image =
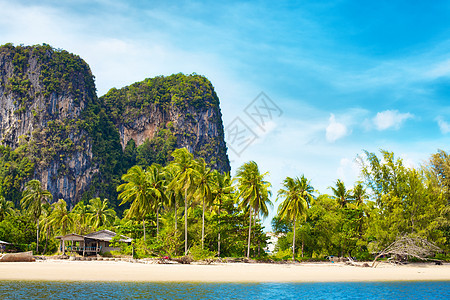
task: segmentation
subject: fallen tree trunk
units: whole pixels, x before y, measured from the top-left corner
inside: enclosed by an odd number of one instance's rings
[[[439,247],[423,238],[417,237],[401,236],[403,237],[398,238],[391,244],[386,248],[379,253],[375,258],[372,263],[372,268],[377,266],[376,262],[379,257],[388,255],[392,256],[403,257],[413,257],[423,261],[430,260],[426,257],[428,257],[442,251]]]
[[[0,262],[33,262],[36,260],[34,259],[32,251],[27,251],[29,252],[11,253],[5,254],[1,257],[0,258]]]

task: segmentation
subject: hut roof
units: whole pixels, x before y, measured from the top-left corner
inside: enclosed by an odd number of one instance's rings
[[[4,245],[10,244],[10,243],[3,241],[0,240],[0,244],[6,244]]]
[[[86,239],[87,238],[104,241],[110,241],[117,235],[115,232],[108,230],[102,230],[95,232],[85,235]],[[118,240],[121,242],[130,242],[133,240],[132,239],[126,236],[120,235],[121,238]]]
[[[95,232],[82,236],[84,235],[73,234],[75,233],[68,234],[64,236],[57,236],[56,239],[58,239],[66,241],[83,241],[86,239],[102,241],[106,241],[108,242],[112,240],[117,234],[115,232],[108,230],[101,230],[96,232]],[[119,240],[120,242],[124,242],[128,243],[132,241],[132,239],[128,237],[121,235]]]
[[[84,236],[72,233],[62,236],[58,236],[54,238],[62,240],[67,241],[84,241]]]

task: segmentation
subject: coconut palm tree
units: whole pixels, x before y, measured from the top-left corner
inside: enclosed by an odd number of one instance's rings
[[[73,215],[67,210],[67,203],[63,199],[59,199],[56,203],[52,204],[53,210],[49,217],[49,226],[55,229],[56,233],[63,235],[67,234],[73,227],[74,223]]]
[[[6,200],[3,196],[0,196],[0,221],[2,221],[5,217],[14,213],[14,203],[11,201]]]
[[[229,200],[233,197],[234,190],[229,173],[221,173],[215,170],[213,173],[215,186],[212,192],[213,196],[213,203],[218,206],[217,212],[219,221],[218,228],[219,226],[218,239],[218,255],[220,258],[221,238],[221,210],[223,202]]]
[[[179,191],[172,189],[168,189],[168,187],[172,181],[178,173],[178,168],[176,165],[172,164],[168,164],[168,165],[164,167],[164,184],[166,188],[166,189],[165,193],[168,200],[169,205],[174,207],[174,228],[175,232],[177,231],[178,215],[178,204],[179,200],[183,197],[180,195]]]
[[[206,164],[205,160],[203,158],[199,158],[195,164],[195,168],[198,174],[197,182],[197,188],[196,192],[194,196],[198,199],[202,201],[202,237],[201,235],[202,250],[204,247],[205,223],[205,210],[207,205],[211,205],[213,199],[212,190],[214,183],[214,175],[210,168]]]
[[[353,206],[358,209],[362,207],[364,204],[364,202],[368,197],[367,193],[362,183],[361,182],[357,182],[357,183],[354,187],[350,192],[351,196],[350,197],[353,201]]]
[[[36,252],[38,252],[39,242],[39,219],[41,215],[42,211],[42,203],[49,203],[53,198],[52,194],[49,191],[42,189],[41,184],[39,180],[31,180],[25,184],[25,188],[22,194],[22,199],[20,200],[21,206],[29,212],[35,219],[37,225],[36,244]]]
[[[119,204],[122,205],[127,202],[132,202],[128,211],[125,217],[130,218],[134,217],[138,219],[142,220],[143,228],[144,242],[146,239],[145,220],[145,216],[151,211],[153,203],[150,201],[152,200],[148,192],[148,184],[146,172],[138,165],[129,169],[127,173],[122,176],[122,180],[127,182],[121,185],[117,189],[118,192],[122,192],[117,197],[123,201]]]
[[[148,188],[148,193],[152,200],[154,208],[155,206],[156,208],[157,232],[157,238],[159,235],[159,211],[161,206],[162,206],[169,201],[165,194],[165,187],[164,182],[165,184],[163,173],[163,168],[158,164],[152,164],[146,171],[146,177]]]
[[[188,239],[187,235],[188,221],[188,208],[190,199],[193,194],[195,190],[196,182],[196,178],[198,177],[198,173],[195,169],[195,162],[192,154],[188,152],[187,148],[180,148],[173,151],[172,155],[175,159],[170,163],[174,165],[177,170],[177,172],[175,176],[169,185],[168,188],[179,192],[184,194],[184,204],[185,208],[184,212],[185,222],[185,255],[187,254],[188,248]]]
[[[71,212],[73,214],[75,226],[74,227],[76,233],[80,234],[84,234],[88,233],[89,229],[88,222],[89,214],[89,210],[87,206],[85,205],[83,201],[79,201],[73,208]]]
[[[329,187],[332,189],[333,193],[334,194],[333,199],[335,199],[340,206],[342,208],[346,207],[349,202],[351,199],[351,191],[346,189],[345,185],[339,178],[336,183],[336,187]]]
[[[292,255],[292,259],[295,260],[295,244],[296,222],[301,216],[305,215],[309,205],[313,199],[312,194],[314,190],[304,175],[302,175],[300,179],[298,177],[294,179],[290,177],[286,177],[286,178],[283,182],[283,188],[278,191],[278,198],[283,198],[285,199],[280,205],[278,209],[278,214],[282,219],[286,219],[293,222],[293,234]]]
[[[251,162],[244,163],[237,171],[235,179],[238,181],[238,191],[239,189],[238,200],[240,198],[239,207],[249,213],[249,230],[248,241],[247,258],[251,257],[250,256],[251,231],[252,223],[252,215],[254,212],[255,217],[260,214],[264,217],[268,215],[268,209],[267,205],[272,205],[271,201],[269,200],[271,184],[263,179],[268,173],[268,172],[261,174],[260,173],[258,166],[255,161],[249,161]]]
[[[89,212],[88,222],[91,224],[93,229],[96,229],[101,226],[108,226],[112,225],[116,217],[116,214],[114,210],[108,207],[108,200],[103,198],[103,202],[99,197],[89,200],[88,208]]]
[[[47,250],[48,242],[49,237],[51,229],[51,225],[49,224],[50,220],[50,216],[53,210],[53,205],[51,205],[47,203],[46,203],[42,205],[42,212],[41,216],[40,225],[42,228],[42,230],[46,232],[45,237],[45,246],[43,252],[45,254]]]
[[[364,200],[365,201],[368,197],[367,193],[362,183],[358,182],[351,191],[351,193],[352,205],[351,203],[352,208],[357,209],[359,210],[358,225],[358,229],[359,237],[363,236],[362,235],[363,217],[363,211],[365,204]]]

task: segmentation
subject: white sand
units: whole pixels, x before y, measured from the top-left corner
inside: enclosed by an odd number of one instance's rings
[[[394,266],[386,264],[381,264],[376,268],[366,268],[350,266],[342,264],[320,263],[307,263],[286,265],[278,264],[252,264],[238,263],[205,265],[153,264],[106,261],[74,261],[48,260],[31,263],[0,263],[0,280],[40,280],[63,281],[134,281],[157,282],[322,282],[345,281],[411,281],[450,280],[450,264],[439,266],[429,264],[411,264],[403,266]]]

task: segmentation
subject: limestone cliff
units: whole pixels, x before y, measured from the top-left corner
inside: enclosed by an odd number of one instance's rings
[[[27,46],[15,46],[7,44],[0,47],[0,196],[15,197],[16,204],[20,196],[19,192],[24,183],[32,178],[38,179],[53,195],[55,201],[62,197],[71,207],[80,200],[95,196],[106,197],[116,206],[116,188],[122,174],[134,163],[166,163],[170,158],[170,152],[179,147],[186,147],[197,157],[203,157],[213,167],[223,171],[230,171],[224,138],[219,101],[212,85],[204,76],[179,74],[148,79],[121,89],[111,89],[104,97],[97,98],[93,76],[88,65],[80,57],[63,50],[56,50],[47,45]]]
[[[171,133],[176,137],[176,148],[185,147],[197,157],[203,157],[212,167],[222,171],[230,171],[229,161],[227,156],[219,100],[211,83],[205,77],[193,74],[193,75],[176,74],[172,76],[151,78],[120,89],[112,89],[100,99],[106,104],[108,112],[119,131],[121,144],[124,149],[129,141],[133,140],[137,146],[142,145],[147,140],[152,140],[162,128],[170,128]]]
[[[64,198],[69,204],[73,200],[80,198],[96,169],[92,162],[92,142],[87,133],[80,125],[81,113],[89,104],[96,100],[95,87],[93,77],[87,64],[79,57],[64,51],[56,51],[47,45],[24,47],[7,44],[0,48],[0,137],[1,143],[14,149],[20,146],[26,149],[26,154],[34,164],[35,168],[33,177],[40,180],[43,184],[53,195],[55,199]]]

